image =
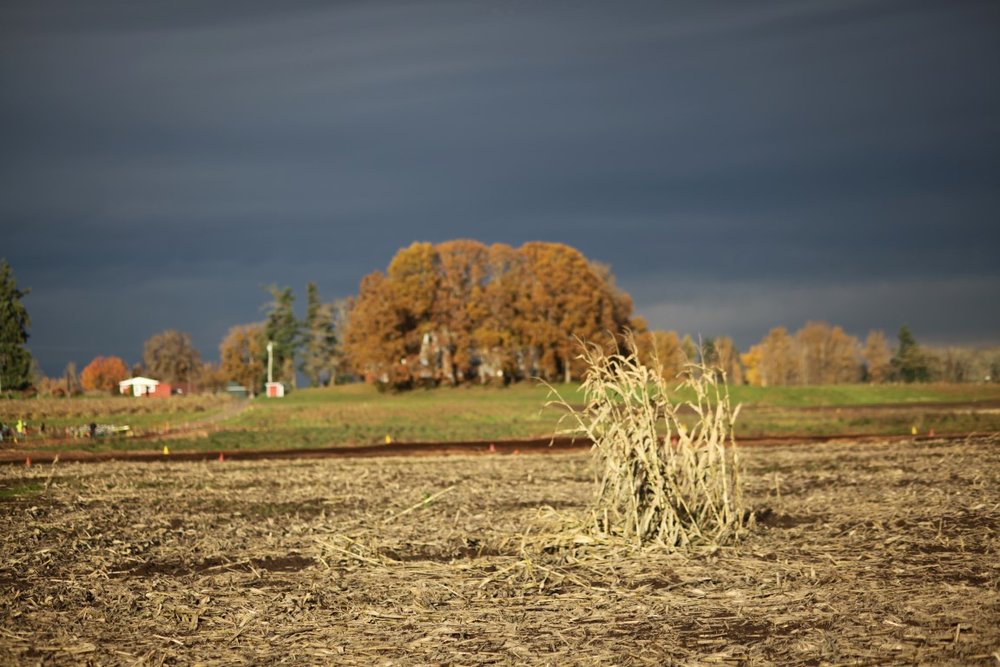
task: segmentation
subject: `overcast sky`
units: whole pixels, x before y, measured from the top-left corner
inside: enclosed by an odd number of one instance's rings
[[[995,0],[719,2],[523,0],[305,2],[77,0],[7,0],[0,5],[0,249],[30,293],[31,348],[49,375],[103,353],[139,361],[144,339],[169,327],[189,331],[205,358],[217,358],[219,342],[231,325],[261,320],[266,284],[292,285],[302,306],[307,281],[315,281],[325,299],[355,294],[362,275],[385,267],[396,250],[416,240],[476,239],[487,242],[559,241],[609,265],[651,325],[704,336],[731,334],[745,348],[777,324],[796,329],[809,319],[824,319],[858,335],[907,323],[923,343],[1000,343],[1000,6]]]

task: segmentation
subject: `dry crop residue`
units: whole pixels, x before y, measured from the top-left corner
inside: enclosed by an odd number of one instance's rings
[[[435,458],[143,464],[123,463],[0,468],[0,533],[4,556],[0,569],[0,655],[5,663],[116,664],[147,662],[370,664],[383,662],[485,664],[812,664],[863,663],[996,664],[1000,643],[1000,443],[985,439],[967,442],[932,442],[747,449],[747,499],[761,511],[759,526],[741,546],[712,553],[613,555],[582,546],[571,560],[564,551],[543,549],[538,535],[584,507],[593,488],[587,456],[539,457],[491,456]]]

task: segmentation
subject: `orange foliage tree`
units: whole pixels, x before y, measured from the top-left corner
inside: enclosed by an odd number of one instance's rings
[[[80,376],[81,386],[86,390],[93,390],[115,392],[118,388],[118,383],[129,376],[128,368],[122,359],[116,356],[97,356],[83,370]]]
[[[220,361],[219,374],[228,381],[232,380],[245,387],[252,397],[261,391],[264,385],[266,366],[266,343],[263,323],[238,325],[231,328],[220,344]]]
[[[792,336],[783,326],[772,329],[759,344],[753,346],[741,359],[746,369],[746,379],[751,384],[764,386],[838,384],[856,382],[861,378],[862,370],[859,339],[845,333],[841,327],[830,325],[824,322],[808,322]]]
[[[680,337],[673,331],[654,330],[637,332],[636,339],[640,362],[652,368],[658,368],[664,379],[670,382],[674,381],[684,369],[685,364],[696,359],[689,359],[682,348]]]
[[[632,300],[615,286],[609,268],[591,263],[576,249],[557,243],[529,243],[516,250],[500,243],[490,247],[468,239],[437,244],[416,243],[396,253],[386,271],[365,276],[351,311],[344,334],[345,351],[353,368],[363,373],[368,380],[398,386],[426,383],[504,380],[541,376],[548,380],[569,380],[583,372],[575,355],[575,339],[598,340],[631,325]]]
[[[802,384],[812,385],[821,384],[836,384],[856,382],[860,379],[862,370],[858,339],[845,333],[841,327],[830,325],[824,322],[809,322],[796,333],[796,341],[799,348]]]
[[[866,375],[869,382],[879,384],[888,380],[891,370],[892,353],[889,348],[884,332],[877,330],[871,330],[867,336],[862,354],[865,364]]]
[[[748,381],[760,386],[782,386],[800,383],[799,362],[794,338],[788,334],[787,330],[784,326],[773,328],[760,343],[751,347],[749,351],[741,356],[741,360],[747,370]]]

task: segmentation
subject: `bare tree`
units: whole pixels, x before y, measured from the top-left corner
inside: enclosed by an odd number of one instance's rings
[[[862,354],[864,360],[868,381],[877,384],[883,383],[890,377],[892,354],[888,346],[885,334],[880,330],[871,330],[867,336]]]
[[[190,392],[190,385],[201,366],[200,354],[193,346],[190,334],[170,329],[155,335],[145,342],[143,358],[146,371],[157,379],[175,385],[187,385]]]

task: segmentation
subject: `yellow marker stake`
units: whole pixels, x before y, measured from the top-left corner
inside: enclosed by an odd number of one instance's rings
[[[911,434],[913,435],[917,435],[918,433],[917,427],[915,425],[911,427]]]
[[[386,434],[385,438],[385,442],[386,444],[390,444],[392,443],[392,439],[390,435],[388,434]]]
[[[163,455],[168,455],[170,454],[169,449],[167,446],[164,446],[162,451]]]

